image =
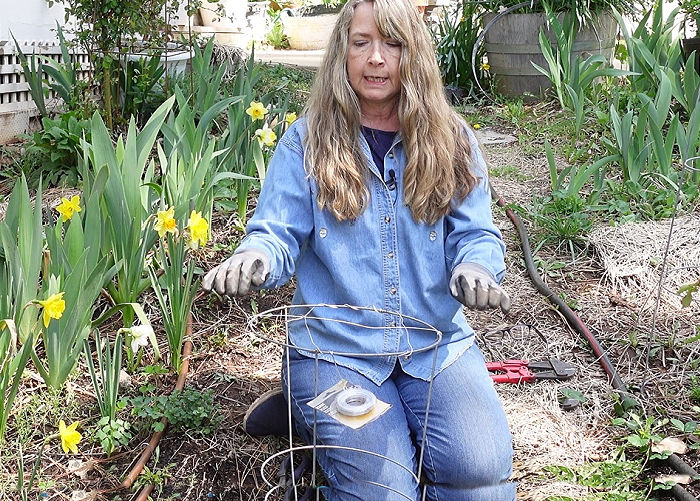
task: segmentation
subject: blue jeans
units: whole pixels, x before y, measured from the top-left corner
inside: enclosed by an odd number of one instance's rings
[[[512,470],[512,445],[507,421],[478,347],[474,345],[434,378],[421,480],[416,478],[417,466],[422,440],[429,383],[405,374],[398,364],[389,379],[379,386],[355,371],[318,359],[318,370],[314,359],[305,357],[290,348],[289,377],[284,356],[283,381],[285,396],[291,379],[291,409],[299,434],[309,445],[313,443],[314,410],[306,403],[342,379],[371,391],[381,400],[391,404],[391,408],[376,420],[356,430],[346,426],[320,411],[316,412],[316,444],[345,448],[322,447],[317,449],[317,457],[329,486],[323,490],[328,501],[420,501],[422,485],[427,485],[427,499],[433,501],[515,501],[515,485],[509,481]],[[316,369],[318,373],[317,383],[314,376]]]

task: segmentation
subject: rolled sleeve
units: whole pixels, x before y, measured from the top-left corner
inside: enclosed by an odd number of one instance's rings
[[[253,248],[261,250],[267,254],[270,259],[270,274],[260,288],[270,288],[279,287],[291,279],[295,271],[295,264],[313,228],[312,199],[309,182],[304,167],[304,158],[299,126],[295,123],[281,139],[269,164],[268,171],[260,194],[255,212],[246,227],[246,236],[240,245],[239,249]]]
[[[448,256],[453,256],[452,263],[452,269],[459,264],[467,262],[475,263],[483,267],[493,275],[497,282],[501,282],[505,273],[505,265],[504,261],[505,249],[501,234],[492,219],[491,200],[488,178],[488,171],[478,143],[472,131],[467,129],[471,145],[473,173],[478,177],[478,183],[470,193],[450,214],[446,219],[446,252]]]

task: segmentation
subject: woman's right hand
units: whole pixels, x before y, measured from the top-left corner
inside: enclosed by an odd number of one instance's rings
[[[264,283],[268,275],[270,266],[269,258],[264,252],[256,249],[246,249],[235,253],[225,261],[208,272],[202,281],[201,287],[207,291],[215,290],[220,295],[241,296],[247,294],[253,286],[258,286]]]

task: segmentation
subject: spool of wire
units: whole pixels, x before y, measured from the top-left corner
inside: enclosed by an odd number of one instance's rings
[[[373,409],[376,403],[376,397],[371,391],[357,387],[351,387],[343,390],[337,395],[336,402],[338,412],[345,416],[353,417],[365,415]]]

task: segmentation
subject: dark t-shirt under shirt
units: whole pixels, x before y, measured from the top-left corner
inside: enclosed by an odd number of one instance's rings
[[[386,154],[391,147],[396,133],[395,131],[385,131],[362,126],[362,132],[369,145],[372,156],[375,163],[378,168],[381,175],[384,176],[384,158]]]

